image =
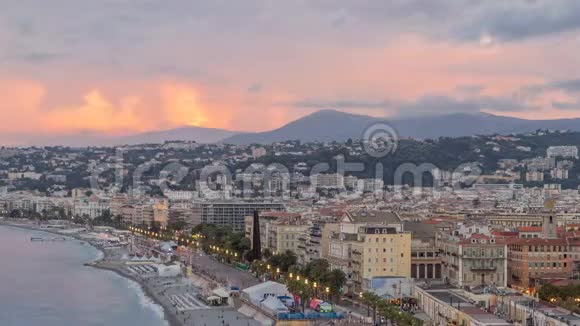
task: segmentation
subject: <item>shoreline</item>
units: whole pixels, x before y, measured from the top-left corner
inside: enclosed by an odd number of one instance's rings
[[[121,268],[110,264],[104,265],[110,256],[106,249],[86,239],[83,239],[73,234],[63,234],[53,230],[39,228],[33,225],[19,224],[15,224],[8,221],[4,221],[0,220],[0,226],[6,226],[24,230],[42,232],[49,234],[61,236],[86,243],[101,253],[100,257],[92,261],[84,263],[82,266],[86,266],[115,273],[117,275],[128,280],[136,283],[141,289],[146,297],[152,301],[156,305],[162,308],[165,322],[170,326],[184,326],[178,319],[176,315],[171,312],[170,308],[163,304],[164,302],[158,299],[154,292],[141,280],[134,276],[126,272]]]

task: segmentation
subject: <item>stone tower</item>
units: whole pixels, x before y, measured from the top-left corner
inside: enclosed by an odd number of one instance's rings
[[[557,216],[556,212],[554,208],[555,206],[552,198],[546,200],[544,204],[544,208],[542,212],[542,238],[546,239],[550,239],[557,238]]]

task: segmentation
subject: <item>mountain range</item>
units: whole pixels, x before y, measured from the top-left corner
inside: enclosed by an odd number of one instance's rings
[[[95,133],[85,133],[69,136],[44,137],[40,139],[32,139],[28,142],[32,145],[102,146],[133,144],[158,143],[175,140],[196,141],[200,143],[263,144],[287,140],[316,141],[344,141],[350,138],[355,139],[360,138],[365,130],[370,126],[376,123],[386,123],[395,129],[400,137],[426,138],[455,137],[478,135],[522,133],[543,129],[580,131],[580,118],[549,120],[530,120],[494,115],[486,113],[458,113],[408,118],[390,119],[380,118],[331,110],[322,110],[291,122],[279,128],[267,132],[245,133],[220,129],[197,127],[184,127],[162,131],[142,133],[128,136],[116,137]]]
[[[362,138],[363,132],[370,126],[376,123],[386,123],[396,130],[399,137],[430,138],[498,134],[524,133],[541,129],[580,131],[580,118],[572,119],[546,120],[530,120],[494,115],[486,113],[460,113],[397,119],[389,119],[379,118],[330,110],[323,110],[289,123],[283,127],[267,132],[239,134],[226,138],[221,142],[236,144],[250,144],[254,143],[263,144],[292,139],[297,139],[303,141],[330,141],[334,140],[343,141],[349,138]]]

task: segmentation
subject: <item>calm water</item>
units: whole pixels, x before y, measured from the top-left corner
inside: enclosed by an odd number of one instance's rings
[[[30,242],[30,237],[46,234],[0,226],[0,326],[29,326],[34,325],[51,326],[108,325],[112,326],[121,325],[161,326],[166,325],[161,308],[151,303],[145,296],[137,284],[110,272],[82,266],[85,262],[93,261],[100,254],[97,250],[87,245],[82,245],[76,241],[46,243]]]

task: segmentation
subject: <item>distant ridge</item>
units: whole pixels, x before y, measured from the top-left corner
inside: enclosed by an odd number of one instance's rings
[[[324,141],[345,140],[349,138],[359,138],[366,127],[379,120],[373,117],[362,115],[350,114],[338,111],[330,110],[322,110],[309,115],[289,123],[280,128],[266,132],[241,134],[226,138],[221,142],[235,144],[265,144],[289,140],[314,141]]]
[[[62,136],[63,135],[38,137],[28,140],[25,145],[54,146],[56,145],[76,147],[97,146],[112,146],[125,145],[148,144],[159,144],[168,141],[195,141],[199,143],[216,143],[223,139],[237,134],[240,135],[243,133],[228,130],[209,128],[190,126],[167,130],[142,133],[126,136],[111,136],[93,132]]]
[[[60,145],[77,147],[127,145],[154,143],[162,143],[166,141],[195,141],[199,143],[262,144],[291,140],[299,140],[304,142],[317,141],[342,141],[361,138],[366,128],[375,123],[387,123],[398,132],[399,137],[411,137],[420,139],[446,137],[457,137],[477,135],[504,134],[532,132],[541,129],[580,131],[580,118],[551,120],[528,120],[483,113],[457,113],[409,118],[387,119],[332,110],[321,110],[291,122],[277,129],[265,132],[251,133],[244,133],[226,130],[200,127],[182,127],[168,130],[142,133],[127,136],[115,137],[93,132],[65,136],[59,135],[28,138],[23,145],[34,145],[47,146]]]
[[[522,133],[543,129],[568,130],[580,131],[580,118],[572,119],[548,120],[528,120],[510,117],[498,116],[486,113],[458,113],[420,117],[395,119],[379,118],[330,110],[322,110],[289,123],[282,127],[268,132],[239,134],[226,138],[221,142],[235,144],[266,144],[286,140],[317,141],[344,141],[350,138],[360,138],[367,127],[374,123],[386,122],[396,130],[400,137],[426,138],[455,137],[478,135]]]

